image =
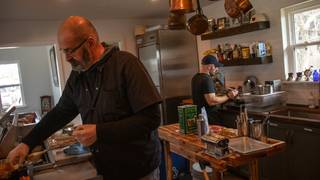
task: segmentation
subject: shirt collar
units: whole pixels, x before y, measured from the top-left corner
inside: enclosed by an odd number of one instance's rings
[[[113,53],[119,51],[119,47],[117,46],[112,45],[108,45],[104,42],[102,42],[103,47],[104,45],[105,51],[97,62],[94,64],[86,71],[84,72],[89,72],[97,68],[100,72],[102,70],[103,66],[104,63],[110,58]]]

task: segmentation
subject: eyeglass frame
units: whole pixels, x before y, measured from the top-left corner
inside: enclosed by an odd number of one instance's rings
[[[89,38],[87,38],[83,40],[80,44],[73,48],[71,48],[61,49],[61,52],[62,50],[64,54],[72,54],[80,48]]]

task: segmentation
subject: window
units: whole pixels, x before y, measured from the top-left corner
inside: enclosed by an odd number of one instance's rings
[[[320,69],[320,3],[316,1],[307,1],[302,3],[282,9],[282,29],[284,49],[286,64],[286,72],[303,72],[304,70],[313,66],[313,69]]]
[[[2,108],[7,109],[10,105],[14,105],[13,104],[18,107],[24,105],[24,100],[23,100],[21,84],[20,71],[19,64],[17,63],[8,63],[4,64],[0,64],[0,89],[1,101]]]

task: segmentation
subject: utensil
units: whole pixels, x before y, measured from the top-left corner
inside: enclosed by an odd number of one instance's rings
[[[187,23],[187,27],[189,31],[190,32],[195,35],[200,35],[208,30],[209,25],[208,20],[208,18],[204,15],[203,14],[202,9],[200,5],[200,1],[198,0],[197,1],[197,14],[193,16],[189,19]]]
[[[193,4],[192,0],[170,0],[169,3],[170,8],[170,12],[182,14],[187,13],[194,12],[193,5]]]
[[[264,134],[263,133],[263,122],[260,120],[254,120],[250,121],[250,136],[255,139],[260,140],[262,140]]]
[[[224,3],[225,10],[228,15],[233,18],[237,18],[241,16],[241,12],[239,7],[235,0],[225,0],[225,5]]]

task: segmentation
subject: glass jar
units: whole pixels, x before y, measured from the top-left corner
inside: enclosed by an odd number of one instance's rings
[[[248,46],[244,46],[242,47],[241,48],[241,52],[243,60],[244,59],[249,59],[250,55],[250,50]]]

